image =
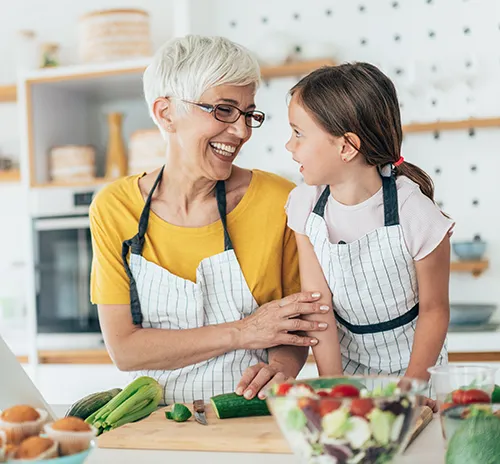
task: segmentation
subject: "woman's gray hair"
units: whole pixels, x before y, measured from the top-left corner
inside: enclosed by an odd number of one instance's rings
[[[160,97],[173,97],[193,101],[198,101],[204,92],[213,87],[221,85],[244,85],[254,84],[256,89],[260,84],[260,69],[257,59],[248,49],[225,38],[216,36],[212,37],[206,36],[190,35],[172,39],[165,43],[155,54],[151,63],[146,69],[143,76],[143,85],[145,97],[151,116],[157,125],[152,109],[154,101]]]

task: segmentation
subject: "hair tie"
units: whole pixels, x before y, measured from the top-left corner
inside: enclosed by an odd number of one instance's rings
[[[396,167],[400,166],[404,161],[404,158],[401,156],[393,165]]]

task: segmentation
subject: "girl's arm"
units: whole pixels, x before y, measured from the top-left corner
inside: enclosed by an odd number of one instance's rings
[[[449,322],[449,288],[450,266],[450,243],[449,236],[447,233],[445,238],[429,255],[415,263],[419,292],[419,316],[417,320],[416,329],[409,365],[405,376],[428,380],[429,376],[427,368],[435,365],[445,340]]]
[[[343,371],[336,322],[333,311],[333,306],[332,295],[326,281],[322,270],[311,243],[306,235],[295,233],[299,257],[300,275],[302,291],[306,291],[321,292],[321,297],[319,303],[326,305],[331,309],[326,314],[302,315],[303,319],[316,321],[328,324],[328,327],[323,332],[314,332],[313,336],[318,339],[318,343],[313,348],[314,357],[318,367],[319,375],[324,376],[342,375]]]

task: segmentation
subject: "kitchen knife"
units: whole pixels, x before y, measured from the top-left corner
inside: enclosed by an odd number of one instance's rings
[[[193,403],[193,408],[195,420],[199,423],[203,425],[208,425],[206,418],[205,411],[205,405],[203,400],[195,400]]]

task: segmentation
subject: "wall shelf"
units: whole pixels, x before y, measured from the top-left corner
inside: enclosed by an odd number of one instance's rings
[[[477,128],[489,128],[496,127],[500,128],[500,118],[487,118],[481,119],[471,118],[471,119],[452,121],[440,121],[424,123],[414,123],[403,126],[403,131],[405,134],[410,133],[443,131],[452,130],[465,130]]]
[[[0,183],[7,182],[19,182],[21,179],[20,169],[13,169],[11,170],[6,170],[4,171],[0,170]]]
[[[263,79],[267,79],[281,77],[289,77],[305,75],[323,66],[331,66],[335,64],[334,60],[325,58],[325,59],[316,60],[300,62],[293,62],[278,66],[261,66],[261,75]]]
[[[489,260],[481,260],[479,261],[455,261],[451,262],[451,272],[470,272],[475,277],[480,276],[484,271],[488,269],[489,265]]]
[[[150,62],[150,57],[141,59],[122,62],[114,62],[99,64],[66,66],[39,70],[35,70],[27,76],[26,81],[29,84],[69,81],[90,79],[131,74],[142,74]],[[290,77],[304,75],[320,67],[335,64],[333,60],[328,58],[314,60],[291,62],[282,65],[272,66],[261,66],[261,74],[263,79],[267,79],[281,77]],[[141,78],[137,82],[141,84]]]
[[[3,85],[1,86],[0,87],[0,102],[16,102],[17,98],[17,89],[16,85]]]

